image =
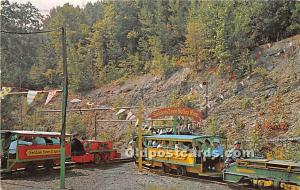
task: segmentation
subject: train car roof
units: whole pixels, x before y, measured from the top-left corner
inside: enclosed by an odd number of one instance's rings
[[[153,135],[151,136],[146,136],[143,138],[150,139],[158,139],[165,140],[169,139],[174,140],[191,140],[207,138],[213,137],[218,138],[223,138],[218,136],[202,135]]]
[[[36,131],[31,131],[17,130],[13,131],[9,130],[1,130],[1,133],[7,133],[9,132],[13,134],[31,135],[34,136],[59,136],[62,135],[58,132],[52,132]],[[66,136],[71,136],[71,134],[66,134]]]

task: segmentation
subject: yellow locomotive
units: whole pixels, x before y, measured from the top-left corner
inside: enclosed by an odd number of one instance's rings
[[[174,169],[179,175],[184,175],[188,173],[193,173],[197,174],[201,176],[221,176],[224,163],[224,151],[220,153],[216,159],[213,151],[215,144],[219,144],[217,145],[224,150],[228,149],[226,139],[219,136],[195,135],[154,135],[152,136],[143,136],[143,164],[152,167],[158,167],[162,168],[165,172],[169,172]]]

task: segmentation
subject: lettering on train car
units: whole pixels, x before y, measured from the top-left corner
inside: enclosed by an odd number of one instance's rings
[[[32,156],[47,155],[53,155],[60,154],[60,149],[36,149],[34,150],[27,150],[26,153],[27,156]]]

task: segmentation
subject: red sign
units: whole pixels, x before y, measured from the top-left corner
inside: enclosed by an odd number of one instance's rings
[[[189,108],[183,108],[172,107],[168,108],[163,108],[152,112],[149,116],[150,118],[154,119],[159,118],[165,116],[184,116],[193,118],[194,120],[198,122],[200,121],[202,116],[200,112],[198,110]]]

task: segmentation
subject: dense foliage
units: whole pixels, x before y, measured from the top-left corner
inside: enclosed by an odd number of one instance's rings
[[[147,73],[167,77],[179,67],[188,66],[198,72],[208,67],[212,67],[228,65],[232,72],[242,76],[247,71],[252,63],[249,57],[249,50],[260,44],[277,41],[300,32],[300,2],[294,1],[210,1],[152,0],[112,1],[100,1],[96,3],[88,3],[82,8],[73,6],[69,4],[52,9],[49,15],[43,17],[39,11],[29,3],[25,4],[11,3],[6,0],[1,2],[1,30],[23,32],[58,29],[57,32],[35,35],[25,35],[1,34],[1,71],[2,84],[6,84],[33,89],[41,89],[47,87],[59,87],[61,83],[62,67],[60,27],[65,26],[67,30],[68,60],[71,89],[75,91],[84,91],[92,89],[115,80],[120,81],[130,77]],[[11,100],[7,99],[3,104],[8,104]],[[3,118],[9,119],[8,115]],[[7,109],[7,114],[11,111]]]

